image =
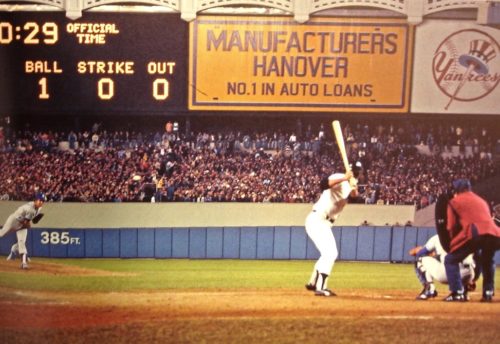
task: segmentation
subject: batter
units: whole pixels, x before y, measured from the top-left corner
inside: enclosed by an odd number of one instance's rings
[[[308,284],[306,284],[306,289],[314,291],[316,296],[337,296],[334,292],[328,289],[327,283],[334,264],[338,256],[338,251],[333,233],[331,227],[340,214],[343,209],[348,202],[349,197],[357,197],[358,193],[357,189],[358,177],[362,169],[362,164],[358,162],[352,167],[352,171],[348,171],[344,174],[339,173],[335,173],[321,181],[321,195],[306,219],[305,226],[306,232],[320,253],[320,257],[315,264],[311,277]]]

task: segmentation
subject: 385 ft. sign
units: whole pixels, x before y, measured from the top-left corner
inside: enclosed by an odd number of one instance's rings
[[[40,243],[44,245],[48,244],[55,245],[64,245],[73,244],[80,245],[80,238],[78,237],[71,237],[69,232],[65,231],[61,232],[52,231],[54,232],[43,231],[40,233],[41,237]]]

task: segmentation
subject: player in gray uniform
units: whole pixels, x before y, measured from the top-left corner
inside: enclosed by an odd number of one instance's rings
[[[27,203],[19,207],[14,213],[9,216],[0,231],[0,239],[11,232],[15,231],[18,242],[11,247],[11,251],[6,260],[12,260],[18,255],[22,257],[21,269],[28,269],[28,263],[26,241],[28,229],[31,228],[31,221],[41,212],[41,208],[45,200],[45,195],[39,191],[35,196],[33,201]]]
[[[308,284],[306,284],[306,289],[314,291],[316,296],[337,296],[334,292],[328,289],[327,280],[331,272],[338,255],[338,251],[335,239],[331,229],[332,225],[348,202],[348,197],[357,197],[358,193],[357,188],[357,179],[362,169],[361,163],[357,162],[352,168],[352,171],[348,171],[344,174],[340,173],[335,173],[321,181],[321,186],[322,192],[320,197],[314,205],[312,210],[306,218],[305,226],[306,232],[320,253],[320,257],[315,264],[311,277]]]

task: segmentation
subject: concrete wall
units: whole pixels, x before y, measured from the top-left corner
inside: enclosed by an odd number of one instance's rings
[[[306,235],[303,222],[312,205],[305,204],[193,203],[158,204],[142,203],[101,204],[69,203],[45,204],[43,211],[46,215],[42,221],[30,230],[27,244],[30,255],[35,257],[74,258],[163,258],[220,259],[317,259],[319,255],[314,245]],[[435,232],[434,227],[407,227],[394,224],[413,220],[414,207],[349,205],[335,224],[333,231],[339,251],[339,260],[410,262],[414,260],[407,253],[410,248],[424,244]],[[12,233],[0,240],[0,255],[7,255],[16,236]],[[0,213],[4,219],[22,203],[12,202],[0,202]],[[369,226],[358,226],[364,219],[374,224]],[[500,262],[500,254],[495,261]]]
[[[416,210],[414,225],[417,226],[428,226],[430,227],[435,226],[435,203],[432,204],[424,208],[417,211]]]
[[[313,204],[257,203],[46,203],[41,211],[45,214],[43,220],[33,228],[52,228],[56,229],[79,228],[150,228],[173,227],[216,227],[239,226],[303,226],[306,216],[310,211]],[[341,226],[345,225],[358,226],[366,220],[370,225],[379,226],[399,224],[404,225],[409,221],[413,223],[416,209],[412,206],[396,206],[351,204],[346,207],[335,224]],[[4,221],[22,202],[5,202],[0,202],[0,221]]]

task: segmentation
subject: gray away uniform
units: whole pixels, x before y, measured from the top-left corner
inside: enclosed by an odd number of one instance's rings
[[[25,204],[19,207],[14,213],[10,215],[0,231],[0,238],[4,237],[4,236],[13,231],[17,232],[16,233],[17,239],[17,243],[13,245],[11,251],[17,253],[21,255],[27,254],[26,243],[27,234],[27,230],[30,226],[29,227],[29,222],[41,211],[41,207],[36,209],[33,201]]]

